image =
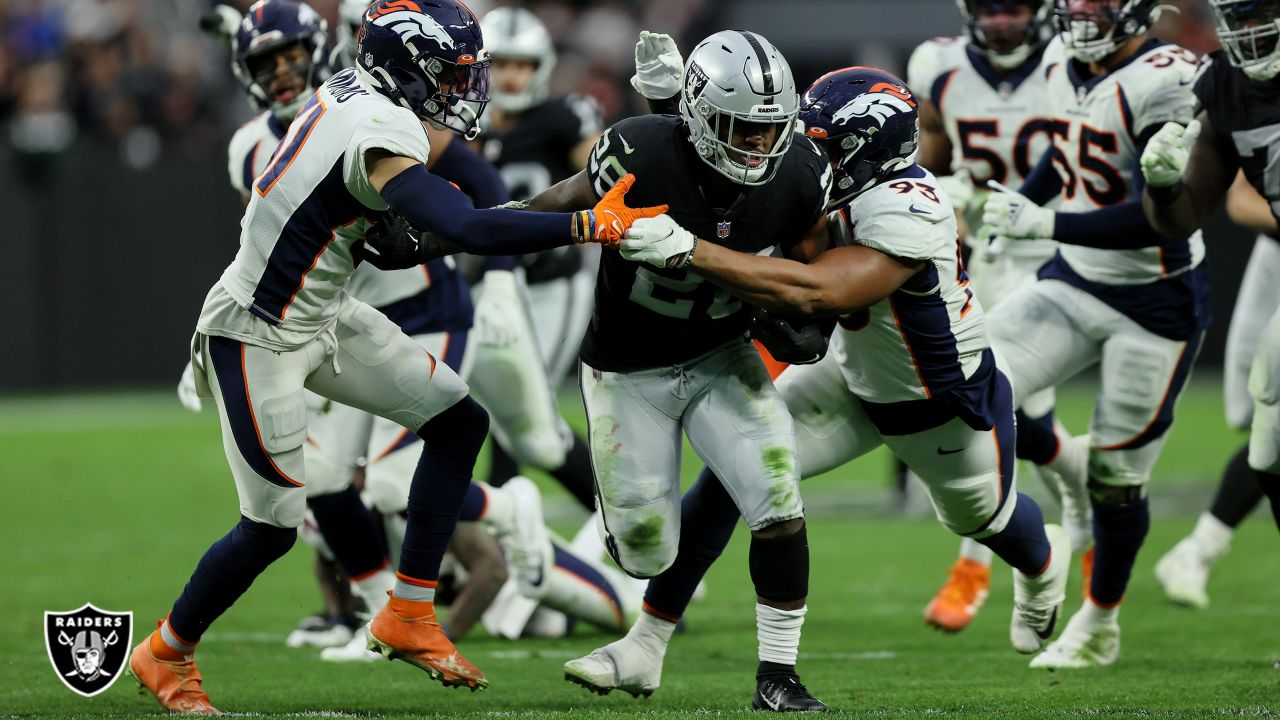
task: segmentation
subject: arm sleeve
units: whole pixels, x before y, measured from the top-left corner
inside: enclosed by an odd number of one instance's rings
[[[1134,249],[1164,245],[1165,240],[1151,225],[1145,214],[1142,198],[1145,181],[1140,165],[1140,158],[1147,144],[1162,125],[1149,128],[1139,139],[1132,174],[1130,200],[1086,213],[1056,213],[1054,239],[1061,243],[1106,249]]]
[[[476,209],[463,194],[443,179],[429,173],[424,166],[414,166],[400,173],[383,187],[381,196],[387,205],[405,218],[415,228],[440,235],[465,252],[481,255],[506,255],[537,252],[571,244],[571,214],[534,212],[499,209]]]
[[[466,143],[457,140],[450,142],[438,159],[432,171],[438,176],[457,185],[472,201],[475,206],[483,208],[493,207],[508,202],[510,195],[496,167],[473,150]],[[513,270],[515,266],[515,257],[496,254],[485,258],[485,270]]]
[[[1018,192],[1041,206],[1056,197],[1061,193],[1063,182],[1062,178],[1053,163],[1053,159],[1058,150],[1051,144],[1045,151],[1020,188]]]

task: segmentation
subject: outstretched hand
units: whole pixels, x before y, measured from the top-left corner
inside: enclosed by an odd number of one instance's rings
[[[669,207],[665,204],[650,207],[636,208],[628,207],[625,201],[625,195],[635,183],[635,175],[627,174],[616,183],[595,206],[585,219],[588,232],[583,241],[597,242],[612,248],[617,248],[622,238],[635,221],[642,218],[651,218],[665,213]]]

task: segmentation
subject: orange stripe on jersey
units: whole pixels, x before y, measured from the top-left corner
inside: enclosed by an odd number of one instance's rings
[[[339,229],[349,227],[361,218],[356,218],[348,222],[332,229],[330,237],[319,250],[308,267],[301,275],[298,285],[282,309],[279,318],[282,323],[288,311],[295,300],[298,294],[304,285],[309,274],[317,266],[320,259],[324,254],[332,243],[336,238],[336,231]]]
[[[241,363],[242,373],[245,389],[245,399],[258,443],[262,450],[264,455],[275,471],[288,482],[298,487],[305,487],[304,483],[298,482],[290,477],[280,469],[263,443],[259,426],[256,420],[256,415],[250,394],[247,373],[246,351],[247,345],[241,342]]]
[[[890,298],[890,308],[894,322],[904,346],[912,360],[913,365],[921,386],[924,391],[927,398],[932,398],[932,393],[924,379],[913,349],[904,332],[893,301]]]
[[[265,188],[257,187],[258,195],[265,197],[290,167],[299,154],[302,146],[306,143],[326,109],[324,104],[317,95],[314,99],[316,103],[310,110],[304,112],[296,118],[289,128],[291,133],[297,132],[294,128],[307,128],[300,141],[295,144],[294,139],[287,135],[281,142],[263,174],[270,172],[275,164],[283,160],[282,154],[288,149],[291,153],[284,168],[280,170]]]

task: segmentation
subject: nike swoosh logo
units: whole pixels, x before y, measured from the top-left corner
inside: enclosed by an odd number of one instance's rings
[[[930,214],[929,211],[920,209],[913,204],[909,206],[909,212],[916,214]]]
[[[936,450],[937,454],[941,456],[949,455],[961,452],[965,449],[964,448],[960,448],[952,450],[945,450],[939,446]]]
[[[1036,633],[1041,640],[1047,640],[1052,636],[1056,623],[1058,615],[1058,608],[1055,608],[1049,622],[1043,630],[1037,630]]]
[[[778,691],[771,697],[761,692],[761,697],[769,707],[769,710],[778,711],[780,707],[782,692]]]
[[[624,153],[628,155],[633,154],[634,150],[625,139],[626,138],[620,135],[618,137],[623,147]]]

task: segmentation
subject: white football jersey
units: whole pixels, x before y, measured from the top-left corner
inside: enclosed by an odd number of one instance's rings
[[[266,169],[280,140],[287,131],[269,110],[243,124],[232,137],[228,151],[228,171],[232,186],[243,195],[247,195],[254,182]],[[431,274],[425,266],[391,271],[382,271],[364,262],[356,270],[348,282],[347,291],[351,296],[377,308],[412,297],[426,290],[430,285]],[[446,258],[446,262],[451,269],[453,260]]]
[[[1030,58],[1021,68],[1006,74],[995,69],[981,52],[963,38],[941,37],[924,42],[913,52],[908,65],[908,85],[916,96],[929,99],[938,111],[952,150],[951,172],[966,170],[979,190],[985,190],[990,179],[1017,190],[1049,146],[1056,124],[1048,103],[1048,93],[1043,78],[1043,68],[1052,59],[1044,52]],[[1008,250],[1048,258],[1058,246],[1053,240],[1016,242]],[[979,212],[965,219],[974,230],[982,224]]]
[[[839,319],[843,342],[832,346],[849,389],[861,399],[880,404],[928,398],[957,386],[976,371],[989,344],[980,304],[968,286],[968,277],[961,263],[956,221],[948,198],[933,175],[916,165],[894,179],[861,193],[828,219],[840,224],[844,242],[866,246],[898,258],[926,263],[926,267],[888,297],[867,309]]]
[[[1062,161],[1054,164],[1064,183],[1058,211],[1084,213],[1136,199],[1133,178],[1138,159],[1138,139],[1151,128],[1158,128],[1171,121],[1186,123],[1193,119],[1194,97],[1191,84],[1197,71],[1198,57],[1189,50],[1151,39],[1123,65],[1102,77],[1078,75],[1074,63],[1063,61],[1047,65],[1045,69],[1052,111],[1063,123],[1054,140]],[[1183,273],[1197,266],[1204,257],[1204,246],[1199,230],[1185,243],[1132,250],[1108,250],[1063,244],[1061,254],[1072,269],[1086,280],[1107,285],[1137,285]],[[1055,38],[1052,45],[1059,46],[1061,38]]]
[[[425,162],[430,148],[426,134],[416,115],[388,100],[360,81],[354,70],[346,70],[327,80],[300,112],[248,190],[250,200],[243,219],[240,250],[206,300],[198,326],[202,333],[221,335],[276,349],[299,347],[334,322],[340,297],[354,272],[352,250],[367,230],[366,211],[385,211],[388,206],[370,184],[364,161],[367,150],[379,149]],[[403,272],[423,277],[420,269]]]

